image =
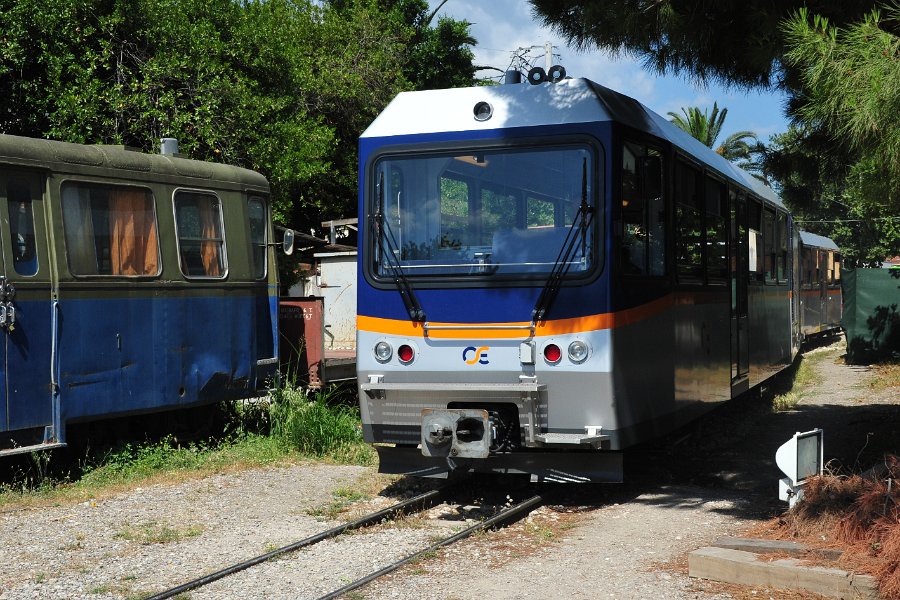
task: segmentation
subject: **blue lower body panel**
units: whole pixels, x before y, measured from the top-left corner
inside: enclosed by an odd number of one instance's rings
[[[252,395],[261,381],[256,361],[274,357],[270,303],[266,296],[224,295],[213,297],[123,298],[104,300],[64,300],[60,302],[58,373],[60,403],[63,421],[176,408]],[[266,364],[267,371],[275,368]]]

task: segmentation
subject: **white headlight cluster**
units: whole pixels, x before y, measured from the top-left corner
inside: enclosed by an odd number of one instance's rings
[[[581,363],[585,361],[589,354],[589,349],[587,344],[579,339],[570,343],[568,347],[568,358],[574,363]]]
[[[380,341],[375,345],[374,352],[375,356],[378,361],[383,363],[388,362],[391,358],[393,353],[393,349],[389,343],[385,341]]]

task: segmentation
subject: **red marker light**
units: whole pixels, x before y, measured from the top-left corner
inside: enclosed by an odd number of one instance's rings
[[[558,362],[561,358],[561,351],[560,347],[555,344],[548,344],[544,349],[544,356],[548,363],[554,363]]]
[[[403,363],[409,363],[413,360],[414,356],[414,351],[412,347],[408,345],[404,344],[399,347],[397,353],[399,360]]]

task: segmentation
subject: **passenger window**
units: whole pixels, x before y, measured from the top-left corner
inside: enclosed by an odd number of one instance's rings
[[[679,162],[676,167],[675,187],[676,213],[676,264],[678,279],[680,283],[703,283],[703,229],[700,194],[702,190],[702,181],[700,172],[684,163]]]
[[[834,256],[833,274],[833,278],[832,282],[836,287],[840,287],[841,283],[841,274],[840,270],[841,264],[841,257],[840,253],[835,253]]]
[[[777,236],[778,242],[776,262],[777,260],[777,278],[779,282],[787,282],[789,237],[789,231],[787,225],[787,219],[785,213],[777,213]]]
[[[749,225],[748,242],[748,265],[750,273],[749,281],[756,282],[764,282],[764,253],[761,224],[762,216],[762,207],[760,203],[754,199],[749,202],[749,217],[748,221]]]
[[[69,268],[73,275],[153,276],[160,273],[160,265],[155,209],[151,191],[142,188],[78,183],[65,183],[62,188],[63,225]]]
[[[250,236],[250,246],[251,268],[253,277],[258,280],[265,278],[267,273],[266,265],[267,251],[267,212],[265,200],[257,197],[250,197],[248,201],[248,213]]]
[[[181,269],[185,276],[194,277],[224,278],[226,270],[226,261],[221,209],[218,197],[210,193],[178,191],[174,198],[176,231],[180,257]]]
[[[706,207],[705,216],[706,234],[705,238],[706,250],[707,282],[712,285],[726,285],[728,276],[727,249],[727,224],[726,217],[728,213],[726,189],[725,184],[707,176],[705,201]]]
[[[665,274],[665,205],[663,195],[663,166],[662,157],[658,150],[627,142],[623,147],[622,180],[622,197],[623,233],[621,253],[623,274],[660,276]]]
[[[775,234],[775,214],[773,210],[766,208],[763,213],[764,223],[763,227],[764,245],[764,261],[765,282],[775,282],[776,273],[775,270],[775,243],[776,239]]]
[[[801,251],[801,284],[803,289],[812,289],[814,280],[815,260],[816,252],[804,246]]]
[[[11,181],[7,187],[7,199],[10,224],[10,235],[14,268],[17,273],[24,276],[32,276],[37,273],[38,265],[36,252],[32,200],[28,187]]]

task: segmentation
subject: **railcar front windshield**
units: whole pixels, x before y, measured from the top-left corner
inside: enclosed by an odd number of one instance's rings
[[[395,277],[398,270],[407,278],[544,278],[554,270],[569,232],[572,249],[562,267],[569,277],[586,276],[599,262],[599,216],[596,190],[604,188],[595,173],[599,150],[584,143],[556,147],[500,148],[383,157],[375,162],[371,181],[372,203],[369,214],[375,216],[371,235],[372,263],[376,277]],[[587,213],[583,219],[578,211],[584,203]]]

